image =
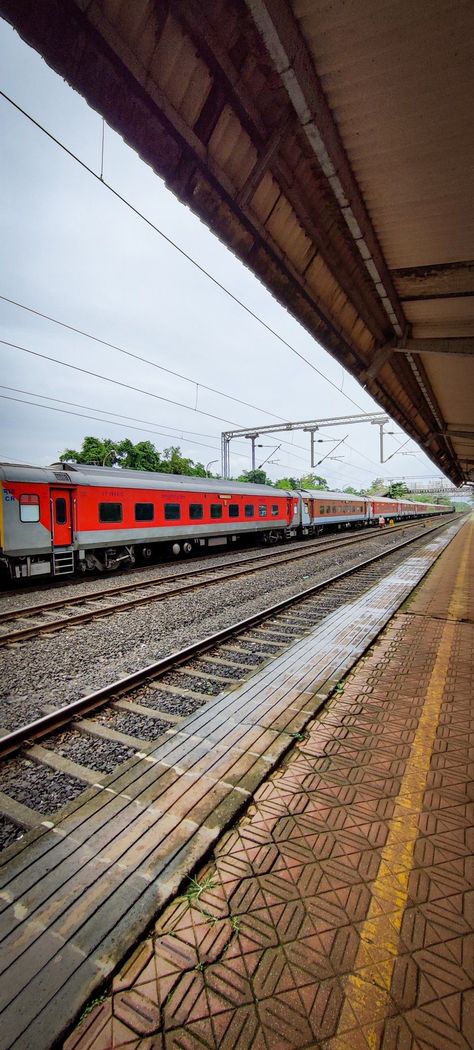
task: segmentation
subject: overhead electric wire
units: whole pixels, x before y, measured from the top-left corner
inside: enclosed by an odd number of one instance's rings
[[[71,402],[63,398],[55,398],[50,395],[45,395],[37,391],[32,391],[14,387],[4,384],[0,384],[0,389],[7,390],[15,393],[19,393],[34,397],[39,397],[58,404],[71,406],[95,413],[99,413],[116,417],[120,420],[127,420],[134,423],[138,422],[151,427],[155,427],[153,421],[141,419],[140,417],[131,417],[123,413],[114,412],[107,408],[102,408],[95,406],[84,405],[79,403]],[[202,442],[194,441],[195,437],[206,437],[214,440],[217,435],[187,430],[185,428],[175,427],[170,424],[167,429],[176,430],[177,434],[169,434],[158,430],[154,431],[160,436],[165,436],[174,439],[178,438],[191,441],[196,444],[200,444]]]
[[[236,397],[218,390],[200,381],[192,379],[180,373],[175,372],[146,358],[142,357],[101,338],[51,316],[43,313],[35,308],[29,307],[5,296],[0,294],[0,300],[20,308],[32,314],[40,317],[105,346],[156,368],[196,386],[234,401],[253,410],[272,416],[280,422],[286,422],[285,418]],[[303,446],[295,445],[282,439],[282,443],[291,448],[295,447],[307,451]],[[216,416],[222,422],[230,422]],[[303,459],[296,454],[296,458]],[[199,411],[196,406],[193,410]]]
[[[4,92],[0,90],[0,96],[73,160],[105,187],[115,197],[204,275],[217,287],[291,352],[297,356],[325,381],[359,410],[365,411],[352,397],[342,390],[311,361],[222,283],[107,181],[55,136],[43,125]],[[0,295],[0,299],[96,342],[125,355],[154,367],[187,382],[229,399],[282,421],[283,417],[205,384],[167,368],[119,346],[10,298]],[[109,380],[134,390],[157,397],[177,406],[194,410],[222,422],[236,424],[224,418],[151,393],[118,381]],[[351,446],[346,446],[358,455],[377,466],[368,456]],[[39,354],[48,360],[70,367],[77,367]],[[88,373],[98,378],[105,379],[109,378],[95,373]],[[35,353],[19,346],[28,353]],[[5,341],[5,345],[16,346]],[[290,442],[282,442],[290,447]],[[356,469],[365,470],[361,467]]]
[[[61,409],[51,405],[41,404],[28,400],[13,397],[9,395],[0,394],[0,399],[8,400],[17,403],[29,405],[36,408],[48,410],[72,416],[89,419],[115,426],[120,426],[129,429],[137,430],[142,433],[159,434],[161,433],[155,430],[151,430],[141,427],[135,427],[116,419],[115,420],[105,419],[94,415],[72,411],[68,408]],[[190,444],[205,447],[213,451],[221,451],[217,446],[208,445],[202,442],[190,440]],[[240,452],[233,452],[239,458],[247,460],[247,456]],[[285,462],[280,465],[287,468],[291,465]],[[163,435],[173,438],[175,435]],[[65,404],[73,404],[68,402],[62,402]]]
[[[24,352],[33,356],[68,368],[93,377],[153,398],[184,409],[201,414],[221,422],[229,423],[234,426],[240,426],[236,422],[206,411],[156,393],[115,378],[103,375],[77,365],[72,364],[9,341],[0,339],[0,344],[12,349],[18,350]]]
[[[105,418],[91,413],[98,412],[118,417],[119,414],[110,412],[106,409],[89,409],[88,414],[71,412],[70,415],[81,415],[82,418],[87,418],[100,422],[124,427],[146,433],[150,433],[155,435],[169,438],[175,441],[178,436],[154,429],[141,426],[134,426],[123,421],[131,417],[116,418],[115,420]],[[87,411],[90,406],[84,406],[64,400],[52,398],[48,399],[69,407],[67,408],[58,408],[52,405],[41,404],[33,401],[20,399],[6,394],[0,394],[0,398],[16,402],[67,414],[70,407],[83,408]],[[185,439],[190,441],[190,444],[197,445],[207,448],[213,451],[218,451],[218,447],[193,439]],[[31,396],[44,396],[27,391],[17,391],[20,393],[28,394]],[[2,386],[1,389],[15,389]]]
[[[193,385],[235,402],[253,410],[266,414],[284,423],[285,419],[268,410],[261,408],[235,396],[219,390],[205,383],[175,371],[152,360],[121,347],[102,338],[52,316],[44,313],[39,310],[0,294],[0,300],[57,325],[65,329],[104,346],[119,353],[148,365]]]
[[[32,401],[14,397],[10,395],[0,394],[0,398],[14,402],[33,406],[34,407],[69,415],[93,420],[110,425],[124,427],[128,429],[137,430],[142,433],[149,433],[155,435],[168,437],[174,439],[175,435],[168,434],[155,430],[131,425],[119,420],[105,419],[95,415],[72,411],[68,408],[62,409],[52,405],[41,404]],[[212,451],[220,451],[217,446],[213,446],[193,439],[189,444],[198,445],[207,448]],[[233,453],[241,458],[247,459],[242,453]],[[73,404],[68,402],[64,402],[64,404]]]
[[[88,369],[61,360],[9,341],[0,339],[0,344],[12,349],[27,353],[33,356],[73,370],[131,390],[170,404],[205,416],[214,419],[219,422],[229,423],[233,426],[240,426],[239,423],[184,403],[174,400],[114,378],[100,374]],[[296,458],[301,458],[296,454]]]
[[[144,214],[116,189],[99,175],[84,161],[8,95],[0,89],[0,96],[33,125],[44,134],[67,155],[77,163],[101,185],[153,230],[224,293],[284,346],[304,362],[318,375],[351,403],[360,410],[365,411],[350,395],[340,390],[336,383],[319,370],[314,364],[240,299],[199,263],[148,217]]]
[[[353,398],[342,390],[307,358],[207,270],[109,183],[100,176],[78,156],[4,92],[0,90],[0,96],[43,133],[56,145],[112,193],[115,197],[155,231],[162,238],[215,285],[288,349],[302,360],[325,381],[359,410],[365,411]],[[125,355],[157,368],[185,381],[253,409],[283,421],[283,417],[253,405],[241,399],[183,375],[91,334],[0,294],[0,299],[61,326],[82,336],[100,343]],[[368,456],[356,449],[351,449],[369,462],[374,462]],[[214,416],[221,421],[228,422],[227,420]]]

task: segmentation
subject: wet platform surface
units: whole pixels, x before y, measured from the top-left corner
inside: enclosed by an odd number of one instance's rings
[[[460,528],[458,523],[432,535],[399,566],[362,596],[346,603],[240,686],[210,702],[168,733],[165,739],[106,777],[102,777],[73,803],[4,853],[0,870],[0,1020],[3,1048],[47,1050],[73,1022],[85,1001],[104,983],[202,858],[207,855],[279,761],[343,675],[348,671]],[[154,1032],[162,1023],[155,1010],[147,1024]]]
[[[474,1046],[474,896],[473,884],[474,660],[473,588],[474,574],[474,525],[471,520],[459,533],[404,608],[393,619],[281,765],[258,789],[245,817],[218,842],[213,860],[200,870],[186,894],[168,906],[155,927],[114,980],[112,992],[67,1040],[64,1050],[103,1050],[110,1047],[245,1050],[280,1050],[322,1047],[326,1050],[411,1050],[418,1048],[469,1050]]]

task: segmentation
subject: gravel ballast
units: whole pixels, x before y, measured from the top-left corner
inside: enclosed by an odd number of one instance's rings
[[[117,741],[105,740],[74,731],[67,731],[60,734],[55,734],[45,739],[43,746],[59,753],[64,757],[79,764],[106,774],[112,772],[115,767],[132,757],[136,751]]]
[[[250,576],[146,605],[54,635],[29,640],[4,649],[0,695],[3,711],[8,701],[8,725],[0,718],[4,731],[25,723],[25,696],[33,706],[34,718],[50,707],[62,706],[211,634],[317,583],[328,575],[353,565],[386,547],[400,541],[400,532],[391,538],[388,532],[382,536],[378,533],[357,545],[306,558]],[[238,642],[250,655],[266,653],[268,657],[281,653],[281,647],[267,643],[263,640]],[[232,659],[245,664],[245,655],[234,653]],[[288,630],[286,640],[291,641],[293,631]],[[248,659],[249,667],[261,661]],[[426,537],[425,529],[420,526],[420,535]]]
[[[22,838],[25,833],[25,829],[20,827],[0,814],[0,851],[5,849]]]
[[[11,762],[2,774],[2,788],[12,799],[37,811],[44,815],[48,815],[53,813],[83,792],[85,788],[84,782],[64,773],[55,771],[47,766],[36,764],[22,757]]]
[[[136,738],[151,741],[155,740],[171,728],[169,723],[156,718],[148,718],[144,715],[133,712],[114,711],[109,709],[94,717],[93,721],[97,722],[104,726]]]

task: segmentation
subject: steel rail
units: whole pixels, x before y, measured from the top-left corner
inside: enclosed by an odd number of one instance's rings
[[[104,687],[5,735],[0,738],[0,758],[4,758],[26,744],[30,747],[33,741],[61,728],[86,712],[98,709],[122,694],[127,693],[149,680],[159,678],[171,669],[218,645],[293,606],[313,597],[321,591],[384,559],[452,523],[451,519],[432,527],[428,533],[405,539],[389,550],[383,551],[349,568],[328,577],[288,598],[283,600],[165,657]]]
[[[140,594],[120,604],[96,609],[90,609],[75,615],[23,628],[0,636],[0,647],[33,637],[37,637],[114,614],[149,602],[162,601],[174,596],[204,587],[227,582],[237,578],[320,554],[326,551],[353,546],[382,534],[372,531],[367,533],[325,543],[315,542],[309,546],[304,545],[288,552],[276,552],[272,555],[256,555],[245,559],[240,568],[235,567],[235,559],[210,568],[202,567],[182,573],[176,573],[163,578],[142,583],[133,583],[88,594],[27,607],[0,614],[0,624],[9,623],[36,616],[47,614],[49,610],[62,609],[95,602],[135,590],[141,591],[166,585],[170,582],[185,580],[192,576],[193,582],[152,594]],[[387,534],[421,525],[422,519],[395,527]],[[210,573],[216,573],[215,578],[200,580],[194,578],[202,575],[208,577]],[[229,567],[233,570],[223,575],[216,575]]]
[[[206,573],[216,572],[233,564],[236,551],[245,555],[251,547],[234,548],[234,554],[231,560],[225,561],[222,553],[222,564],[214,565],[208,567],[204,565],[171,574],[160,579],[130,582],[89,594],[56,599],[43,605],[38,604],[0,614],[0,624],[21,616],[32,616],[40,612],[69,605],[80,604],[103,596],[120,594],[138,588],[147,588],[162,582],[168,582]],[[362,529],[357,529],[356,533],[337,539],[331,536],[324,540],[321,536],[297,542],[286,541],[285,548],[291,543],[291,550],[295,553],[299,551],[319,553],[340,546],[347,546],[360,541],[372,538],[377,531],[374,526],[365,524]],[[42,583],[68,586],[97,581],[98,577],[93,574],[86,576],[55,577]],[[270,559],[276,556],[283,556],[284,550],[272,546],[262,549],[259,553],[245,558],[246,564],[258,560]],[[434,521],[435,516],[400,522],[389,529],[391,534],[418,525],[423,521]],[[134,576],[149,571],[158,564],[156,562],[124,570]],[[23,592],[17,589],[8,591],[0,591],[0,597],[15,597]],[[212,553],[208,551],[205,558],[220,557],[218,552]]]
[[[110,595],[115,595],[139,588],[143,589],[193,576],[215,572],[232,566],[235,562],[235,551],[233,558],[213,566],[199,566],[195,568],[188,567],[181,572],[173,573],[163,577],[142,582],[136,581],[82,595],[56,599],[41,605],[28,606],[0,614],[0,624],[18,618],[30,616],[52,609],[80,604]],[[366,526],[363,532],[358,531],[356,535],[346,536],[341,539],[329,537],[325,540],[320,538],[299,542],[297,546],[291,544],[291,552],[295,554],[299,551],[319,553],[337,546],[343,546],[373,537],[375,528]],[[255,561],[270,560],[274,557],[284,557],[285,550],[267,549],[245,558],[246,565]],[[431,518],[401,523],[389,529],[391,533],[420,524],[420,520],[432,520]],[[74,582],[80,584],[96,577],[73,577],[62,580],[63,585],[69,585]],[[127,570],[131,572],[151,571],[152,565]],[[20,591],[7,592],[16,596]],[[242,553],[249,549],[242,548]]]

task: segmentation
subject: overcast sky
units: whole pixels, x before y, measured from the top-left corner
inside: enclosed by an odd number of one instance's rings
[[[357,413],[347,394],[365,411],[378,409],[372,400],[272,297],[257,279],[216,238],[113,131],[105,127],[104,178],[335,383],[337,391],[268,332],[19,113],[0,98],[1,295],[52,316],[197,381],[254,404],[255,410],[199,389],[197,407],[223,421],[195,411],[196,387],[0,300],[1,339],[142,389],[142,394],[0,344],[0,458],[42,464],[53,462],[65,448],[78,448],[86,434],[136,441],[150,439],[159,449],[178,443],[184,453],[207,464],[220,458],[220,430],[271,423],[275,416],[288,421]],[[88,105],[0,20],[0,88],[89,165],[100,173],[102,121]],[[367,485],[375,477],[434,476],[437,470],[411,440],[404,448],[416,456],[395,455],[383,469],[378,462],[378,429],[367,424],[321,431],[321,437],[348,438],[335,454],[344,456],[342,461],[328,460],[318,468],[334,487]],[[272,455],[281,438],[263,437],[258,462],[270,455],[269,476],[301,475],[309,470],[309,436],[298,432]],[[232,445],[232,473],[249,468],[250,442],[243,441]],[[386,456],[407,439],[396,425],[397,438],[387,437]],[[112,420],[111,413],[134,418],[140,422]],[[158,397],[175,400],[190,408],[173,406]],[[86,407],[55,405],[52,398]],[[332,449],[327,442],[318,446],[323,456]],[[101,422],[72,413],[100,416]]]

